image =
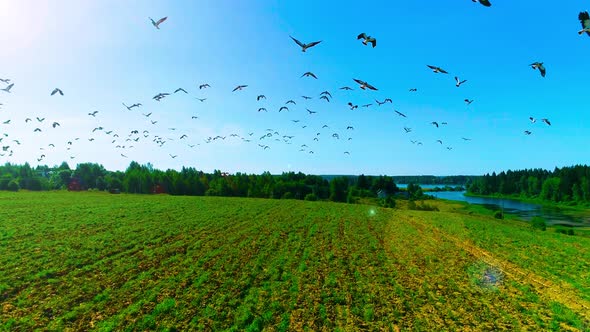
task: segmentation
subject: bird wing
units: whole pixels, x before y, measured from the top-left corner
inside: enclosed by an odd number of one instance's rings
[[[447,74],[448,74],[448,72],[439,67],[438,66],[438,70],[440,73]]]
[[[58,89],[57,88],[55,89],[51,92],[51,96],[52,96],[58,92]]]
[[[312,47],[322,42],[320,41],[315,41],[313,42],[312,42],[306,45],[307,47],[308,48]]]
[[[429,65],[426,66],[433,70],[437,70],[438,67]]]
[[[587,11],[585,12],[580,12],[578,17],[582,25],[583,29],[590,29],[590,16]],[[590,34],[590,32],[586,32],[589,36]]]
[[[366,39],[367,37],[367,36],[364,32],[362,33],[357,36],[357,40],[360,39]]]
[[[156,25],[158,25],[162,23],[167,20],[167,17],[164,17],[160,19],[156,22]]]
[[[538,66],[539,69],[542,76],[543,77],[545,77],[546,73],[546,69],[545,68],[542,64]]]
[[[378,89],[371,85],[365,82],[365,86],[369,89],[377,91]]]
[[[367,41],[371,43],[373,48],[376,47],[377,42],[375,38],[371,38]]]
[[[300,47],[304,47],[306,45],[304,44],[295,38],[291,36],[290,37],[291,39],[297,43]]]
[[[491,2],[488,0],[479,0],[480,4],[485,5],[483,6],[489,7],[491,6]]]
[[[355,82],[361,85],[366,85],[367,83],[361,80],[357,79],[353,79]]]

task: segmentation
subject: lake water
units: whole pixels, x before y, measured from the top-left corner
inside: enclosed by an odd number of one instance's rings
[[[552,207],[547,207],[532,203],[527,203],[509,199],[481,197],[472,197],[463,195],[466,192],[428,192],[427,194],[443,199],[467,202],[471,204],[478,204],[492,210],[504,210],[505,213],[514,214],[525,220],[530,220],[535,216],[543,217],[548,225],[558,225],[579,226],[590,227],[590,211],[564,211],[563,209]]]

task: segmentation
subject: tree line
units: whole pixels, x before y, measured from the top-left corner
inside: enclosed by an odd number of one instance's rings
[[[543,200],[555,202],[582,203],[590,203],[590,166],[582,165],[577,165],[569,167],[556,168],[552,171],[541,169],[508,170],[506,172],[487,174],[480,178],[475,180],[467,187],[467,191],[472,194],[487,195],[499,194],[506,195],[516,195],[528,198],[539,198]]]
[[[271,175],[268,171],[258,175],[244,173],[226,174],[217,169],[212,173],[206,173],[191,167],[184,167],[179,171],[169,169],[165,171],[156,169],[149,163],[142,166],[133,160],[125,171],[108,171],[102,165],[95,163],[80,163],[73,169],[65,162],[56,167],[40,166],[33,168],[27,163],[20,165],[7,163],[0,167],[0,190],[9,190],[16,191],[23,189],[35,191],[72,189],[79,190],[94,190],[145,194],[162,192],[173,195],[254,197],[261,198],[284,198],[314,200],[325,200],[353,203],[363,198],[381,198],[388,206],[394,204],[389,197],[397,196],[413,199],[425,198],[422,189],[417,185],[412,185],[402,192],[397,186],[391,176],[369,176],[361,175],[356,177],[336,176],[328,180],[321,176],[290,172],[286,172],[279,175]]]

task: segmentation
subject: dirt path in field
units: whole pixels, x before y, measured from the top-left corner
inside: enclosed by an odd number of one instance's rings
[[[409,222],[421,232],[431,232],[437,236],[443,237],[450,241],[473,256],[502,271],[508,277],[522,284],[533,286],[536,291],[541,295],[553,301],[557,302],[574,311],[585,319],[590,322],[590,303],[581,298],[577,294],[579,291],[567,283],[563,282],[556,283],[518,266],[506,260],[496,257],[491,253],[477,246],[470,241],[456,237],[430,225],[415,221]]]

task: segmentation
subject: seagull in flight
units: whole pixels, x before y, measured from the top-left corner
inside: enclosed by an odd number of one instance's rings
[[[544,118],[540,120],[550,126],[551,124],[549,120],[545,118]]]
[[[359,84],[361,89],[365,90],[366,89],[374,90],[378,90],[378,89],[366,82],[358,79],[353,79],[355,82]]]
[[[301,96],[303,99],[308,100],[312,99],[312,97],[306,96]]]
[[[266,99],[266,96],[264,95],[258,95],[257,97],[257,101],[260,101],[262,99]]]
[[[362,43],[365,45],[367,45],[369,43],[371,43],[373,48],[376,47],[376,39],[370,36],[363,32],[357,36],[357,40],[362,39],[363,39]]]
[[[232,90],[232,92],[234,92],[238,90],[242,90],[248,86],[249,85],[238,85],[237,87]]]
[[[349,102],[348,104],[351,110],[355,110],[353,109],[358,108],[358,105],[353,105],[352,102]]]
[[[302,52],[306,52],[307,49],[317,45],[317,44],[321,43],[321,39],[320,41],[316,41],[306,44],[303,43],[295,38],[291,36],[289,37],[302,48]]]
[[[438,129],[439,125],[436,121],[432,121],[434,122],[431,122],[431,124],[435,125]]]
[[[199,89],[207,88],[211,86],[207,83],[199,85]]]
[[[154,27],[156,27],[156,29],[160,29],[159,26],[162,23],[167,20],[167,17],[164,17],[158,20],[159,21],[154,21],[150,16],[149,18]]]
[[[189,94],[188,93],[185,89],[181,88],[179,88],[175,90],[174,93],[180,92],[181,91],[185,93],[185,94]]]
[[[464,99],[464,102],[468,105],[469,105],[475,100]]]
[[[308,109],[306,109],[307,111],[310,115],[313,114],[318,113],[316,111],[312,111]]]
[[[323,95],[318,99],[324,99],[328,102],[330,102],[330,100],[328,96],[327,95]]]
[[[531,132],[532,131],[526,130],[524,131],[525,135],[530,135],[533,133]]]
[[[3,89],[0,89],[2,91],[4,91],[9,93],[12,91],[10,91],[11,89],[14,85],[14,83],[13,83],[9,85]]]
[[[258,109],[258,112],[265,111],[263,112],[267,112],[267,109],[262,107]]]
[[[0,79],[0,82],[2,82],[6,84],[9,84],[11,80],[12,79]]]
[[[195,98],[201,102],[203,102],[208,98]]]
[[[62,96],[64,95],[63,91],[61,89],[57,88],[56,88],[51,92],[51,96],[56,95],[54,94],[58,93]]]
[[[395,111],[398,115],[404,117],[408,117],[406,115],[396,110]]]
[[[57,122],[53,122],[52,125],[53,128],[55,128],[61,125]]]
[[[410,91],[408,92],[417,92],[417,88],[412,88],[408,90]]]
[[[324,91],[320,93],[320,95],[324,95],[329,97],[332,98],[332,96],[329,91]]]
[[[529,121],[530,119],[531,123],[535,123],[536,121],[536,119],[532,117],[529,117]]]
[[[460,81],[460,80],[456,75],[455,77],[456,83],[456,87],[459,87],[466,82],[468,81],[466,80],[464,80]]]
[[[306,77],[312,77],[316,79],[317,79],[317,77],[314,73],[310,72],[308,72],[304,73],[301,77],[301,78],[305,76]]]
[[[35,118],[39,121],[37,122],[42,122],[46,119],[45,118],[41,118],[37,117]]]
[[[545,77],[546,73],[546,69],[543,64],[543,62],[535,62],[531,64],[530,65],[533,70],[538,69],[539,69],[540,73],[542,77]]]
[[[428,65],[426,66],[433,70],[434,73],[437,73],[448,74],[448,72],[439,67]]]
[[[347,86],[345,86],[338,89],[343,90],[345,90],[352,91],[353,89]]]
[[[88,113],[88,115],[95,117],[95,115],[100,111],[95,111],[91,113]]]
[[[466,141],[470,141],[473,139],[469,138],[462,137],[463,140]]]
[[[285,104],[290,104],[291,103],[296,105],[296,102],[292,100],[288,100]]]

